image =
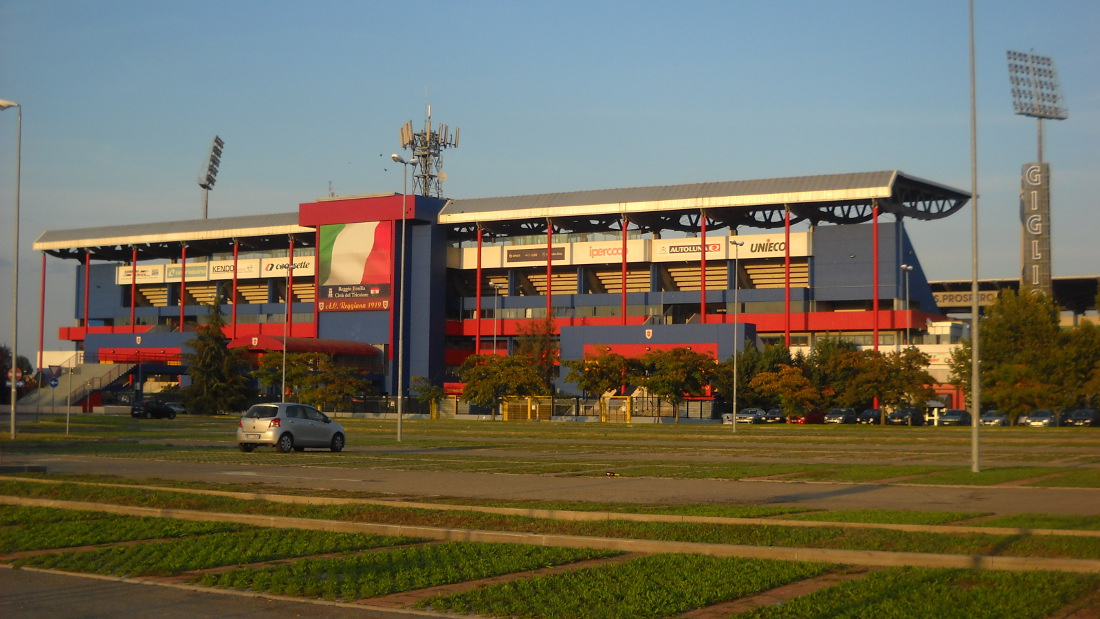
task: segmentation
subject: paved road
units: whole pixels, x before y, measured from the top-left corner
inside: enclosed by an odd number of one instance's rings
[[[378,493],[398,498],[447,497],[647,503],[658,504],[704,503],[739,505],[783,504],[818,509],[873,509],[944,510],[1001,514],[1028,513],[1100,515],[1100,489],[1062,489],[1058,488],[901,485],[673,479],[625,477],[566,477],[456,472],[423,472],[354,468],[308,467],[309,453],[286,455],[296,465],[274,466],[166,462],[84,456],[16,456],[16,463],[45,465],[49,472],[106,474],[130,478],[157,478],[215,483],[265,483],[264,492],[278,492],[279,486]]]

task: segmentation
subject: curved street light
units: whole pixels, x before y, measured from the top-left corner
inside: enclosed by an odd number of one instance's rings
[[[398,315],[398,362],[397,383],[395,391],[397,396],[397,442],[402,441],[402,422],[404,407],[404,320],[405,312],[404,305],[406,270],[406,248],[407,190],[408,168],[416,166],[419,162],[415,157],[407,161],[398,154],[394,153],[390,158],[395,162],[403,165],[403,189],[402,196],[400,278],[398,281],[399,299],[397,307]]]
[[[18,115],[17,126],[17,143],[15,177],[15,191],[13,241],[13,274],[11,295],[12,301],[11,332],[11,367],[12,371],[10,397],[10,435],[13,440],[17,437],[16,419],[17,381],[13,373],[17,366],[18,312],[19,239],[20,217],[21,136],[22,108],[20,104],[12,101],[0,100],[0,111],[13,107],[17,108]]]

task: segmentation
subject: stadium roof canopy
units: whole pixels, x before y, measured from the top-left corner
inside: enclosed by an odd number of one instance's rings
[[[697,232],[702,211],[716,227],[782,228],[785,208],[790,208],[792,224],[800,222],[849,224],[870,221],[874,203],[884,213],[924,220],[943,218],[961,209],[971,196],[966,192],[893,171],[873,172],[599,190],[489,198],[449,200],[440,212],[437,221],[459,239],[473,239],[479,226],[493,234],[516,235],[543,233],[551,222],[557,232],[591,232],[620,230],[624,216],[637,228],[650,231]],[[34,242],[34,248],[60,258],[83,259],[88,254],[97,260],[129,261],[135,248],[143,259],[179,257],[182,243],[196,256],[232,251],[234,239],[246,250],[286,248],[293,237],[296,246],[312,246],[314,229],[300,225],[298,212],[277,214],[109,226],[45,232]]]
[[[233,239],[239,239],[244,250],[279,248],[289,247],[289,235],[303,235],[301,240],[295,239],[296,246],[312,245],[314,229],[298,225],[298,212],[291,213],[125,225],[44,232],[34,243],[33,248],[60,258],[84,259],[86,252],[98,260],[129,261],[135,247],[143,258],[179,258],[181,243],[185,243],[198,255],[232,251]]]
[[[550,221],[560,233],[618,230],[624,216],[636,226],[653,231],[670,230],[693,232],[698,230],[700,213],[705,210],[707,217],[721,227],[775,228],[784,226],[784,209],[790,208],[792,224],[803,221],[849,224],[870,221],[876,201],[881,212],[924,220],[946,217],[962,208],[970,198],[969,193],[907,175],[896,171],[887,171],[600,190],[449,201],[439,214],[439,223],[449,227],[459,236],[473,236],[479,226],[494,234],[514,235],[544,232]]]

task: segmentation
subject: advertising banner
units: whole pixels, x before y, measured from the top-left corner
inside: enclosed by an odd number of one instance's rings
[[[209,280],[232,280],[234,271],[234,262],[230,260],[209,261]],[[247,279],[260,277],[260,259],[254,258],[252,259],[239,259],[236,264],[237,279]]]
[[[261,277],[266,278],[281,278],[285,279],[287,270],[289,265],[288,257],[270,258],[261,259],[260,266]],[[295,255],[293,269],[293,277],[309,277],[315,275],[315,258],[311,255],[305,255],[303,256]]]
[[[132,268],[129,266],[121,266],[116,268],[116,284],[121,285],[128,285],[136,280],[136,284],[163,283],[165,273],[164,264],[144,265],[139,263],[137,269],[136,277],[132,275]]]
[[[1052,294],[1051,265],[1050,205],[1049,165],[1043,162],[1024,165],[1022,174],[1020,211],[1023,243],[1023,261],[1021,277],[1022,290],[1038,290],[1048,295]]]
[[[532,246],[505,248],[505,265],[529,266],[540,263],[544,265],[547,261],[547,246]],[[568,246],[551,246],[551,263],[568,264]]]
[[[206,262],[186,263],[186,278],[188,282],[205,281],[208,279],[208,270]],[[163,266],[165,267],[165,282],[180,282],[182,279],[183,268],[181,264],[168,264]]]
[[[652,262],[689,261],[699,260],[702,252],[699,238],[679,238],[677,239],[656,239],[651,241]],[[721,260],[727,258],[726,236],[708,236],[706,240],[706,260]]]
[[[356,311],[389,310],[392,302],[393,264],[393,224],[389,221],[325,225],[320,227],[318,307],[318,311]]]
[[[574,244],[572,264],[597,264],[622,263],[622,241],[604,241],[602,242],[590,242]],[[627,240],[627,262],[641,262],[646,260],[647,240],[642,239]]]

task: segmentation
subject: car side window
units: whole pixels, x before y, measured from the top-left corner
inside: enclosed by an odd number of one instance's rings
[[[313,421],[322,422],[324,421],[325,417],[321,412],[315,409],[311,408],[305,408],[305,411],[309,419]]]
[[[302,416],[300,413],[300,406],[292,406],[287,408],[286,417],[291,418],[301,418]]]

